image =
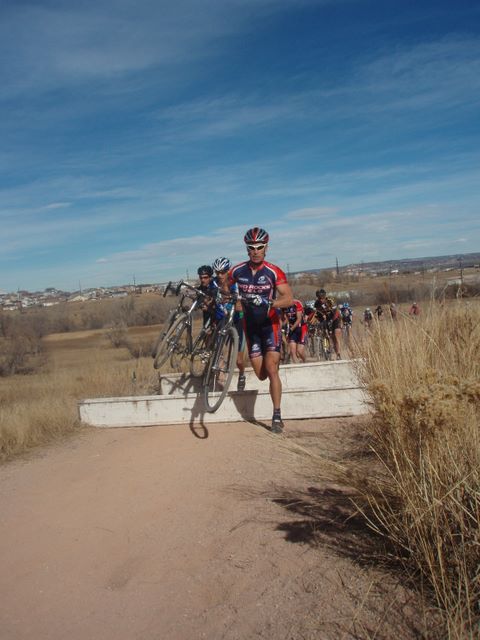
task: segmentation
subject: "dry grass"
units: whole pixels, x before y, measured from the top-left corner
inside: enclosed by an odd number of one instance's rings
[[[366,358],[361,373],[373,399],[375,414],[368,431],[368,441],[380,464],[376,472],[351,473],[349,479],[358,491],[360,508],[374,530],[387,537],[403,560],[430,594],[443,614],[448,638],[477,638],[480,631],[480,386],[480,310],[477,306],[459,303],[443,309],[437,306],[429,307],[419,322],[405,317],[398,322],[378,323],[370,340],[364,342],[361,354]]]
[[[410,570],[414,577],[443,613],[448,637],[457,639],[478,637],[480,620],[480,532],[480,308],[474,304],[455,303],[447,307],[424,307],[422,316],[416,320],[403,316],[396,322],[384,321],[377,324],[370,335],[365,331],[359,349],[365,363],[360,373],[369,388],[376,414],[367,429],[367,443],[376,456],[376,465],[369,459],[324,464],[321,474],[354,488],[356,504],[371,528],[388,541],[391,550]],[[52,335],[43,340],[49,358],[48,366],[39,373],[0,379],[0,457],[4,459],[78,428],[77,401],[87,397],[140,394],[153,392],[157,378],[150,358],[133,359],[126,348],[114,348],[103,331],[85,331],[76,333]],[[143,327],[127,330],[131,341],[154,339],[159,327]]]
[[[49,442],[73,431],[79,427],[77,404],[80,399],[91,397],[103,397],[154,393],[159,376],[154,372],[151,357],[133,358],[126,348],[114,348],[103,331],[92,331],[51,335],[43,340],[48,363],[39,370],[29,375],[18,375],[0,379],[0,459],[7,459],[22,453],[35,446]],[[155,339],[159,327],[142,327],[129,330],[130,345]]]

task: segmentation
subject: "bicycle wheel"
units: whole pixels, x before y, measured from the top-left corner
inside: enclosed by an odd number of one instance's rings
[[[152,358],[156,358],[161,346],[164,341],[167,334],[170,330],[175,320],[178,316],[178,310],[172,310],[169,315],[168,319],[164,324],[164,326],[153,346],[151,352]]]
[[[214,333],[214,346],[212,354],[206,369],[203,384],[204,400],[206,411],[213,413],[218,409],[226,396],[234,372],[238,350],[238,333],[234,327],[229,327],[225,330],[220,329]]]
[[[309,332],[307,338],[306,346],[308,355],[311,357],[315,357],[315,353],[314,334],[311,332]]]
[[[211,353],[212,337],[211,333],[207,333],[203,328],[195,342],[190,359],[190,372],[193,377],[199,377],[203,375],[206,366],[209,360]]]
[[[281,347],[280,354],[280,360],[282,364],[288,364],[290,359],[289,345],[288,341],[285,336],[282,335]]]
[[[343,335],[344,343],[347,349],[350,349],[350,325],[346,324],[348,325],[344,325],[343,330]]]
[[[179,323],[172,337],[172,348],[170,354],[170,364],[173,369],[181,373],[189,373],[189,363],[188,358],[191,352],[191,346],[192,342],[191,335],[191,326],[188,316],[183,323]]]
[[[167,360],[176,346],[179,336],[181,336],[180,330],[185,328],[187,323],[187,314],[182,314],[175,318],[173,322],[164,335],[159,337],[159,343],[155,350],[154,367],[156,369],[160,368]]]
[[[330,338],[326,335],[322,337],[322,352],[323,358],[328,362],[331,358],[331,349]]]

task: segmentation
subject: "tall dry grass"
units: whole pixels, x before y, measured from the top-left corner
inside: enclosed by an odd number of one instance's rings
[[[44,349],[48,359],[44,366],[29,375],[16,375],[6,378],[0,378],[0,460],[5,460],[37,446],[65,436],[79,428],[77,404],[79,400],[92,397],[139,395],[155,393],[158,376],[153,369],[151,357],[133,358],[127,348],[114,348],[103,331],[89,331],[50,336],[44,340]],[[147,340],[150,329],[131,330],[130,343]],[[151,328],[151,340],[159,330]]]
[[[378,322],[371,335],[360,347],[363,363],[360,374],[367,386],[374,405],[375,415],[368,429],[368,441],[380,464],[365,476],[365,472],[350,475],[349,480],[358,490],[358,505],[372,527],[389,540],[444,616],[447,638],[480,638],[480,307],[459,302],[445,309],[433,304],[418,320],[404,316],[396,322]]]

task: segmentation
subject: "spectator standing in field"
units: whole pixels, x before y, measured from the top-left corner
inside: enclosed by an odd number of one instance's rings
[[[409,310],[409,315],[415,317],[419,316],[420,314],[420,309],[417,303],[415,302],[413,302]]]
[[[373,315],[370,308],[368,307],[364,310],[363,318],[366,329],[370,328],[371,324],[373,320]]]
[[[397,318],[397,313],[398,311],[395,303],[393,301],[389,306],[390,313],[392,320],[396,320]]]
[[[293,305],[293,296],[285,274],[279,267],[270,263],[265,260],[270,235],[262,228],[256,227],[246,231],[244,239],[249,259],[233,267],[230,271],[230,281],[238,284],[244,311],[244,325],[248,351],[253,369],[257,377],[261,380],[269,379],[273,411],[271,429],[272,433],[281,433],[284,427],[281,415],[281,404],[282,386],[279,373],[281,338],[281,328],[280,309]]]
[[[381,305],[378,305],[375,310],[375,314],[377,318],[377,320],[381,320],[381,319],[383,315],[383,309]]]

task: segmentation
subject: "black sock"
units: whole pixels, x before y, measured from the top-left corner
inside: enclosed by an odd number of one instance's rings
[[[281,418],[281,409],[274,409],[273,414],[273,418]]]

